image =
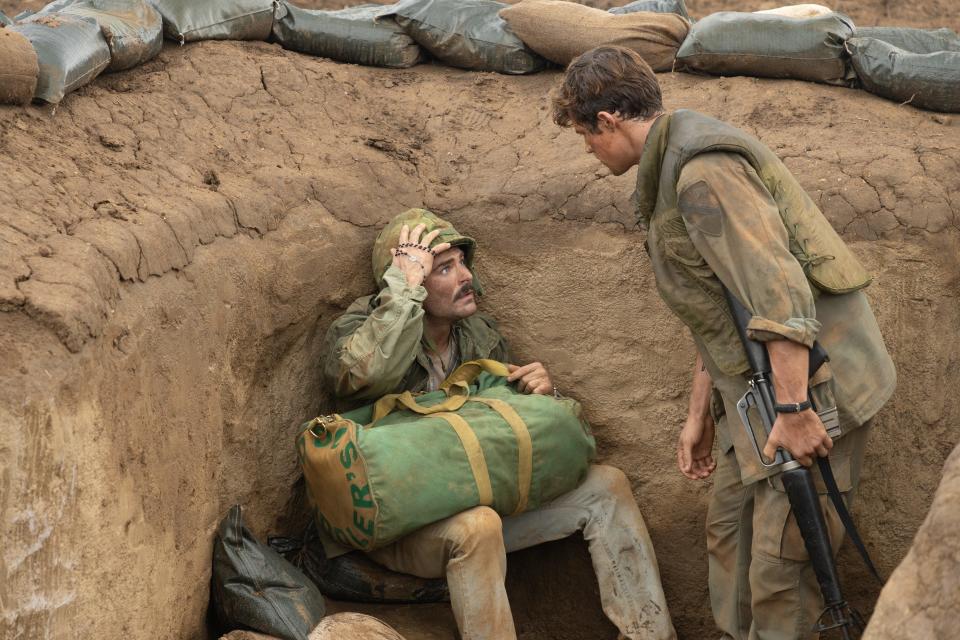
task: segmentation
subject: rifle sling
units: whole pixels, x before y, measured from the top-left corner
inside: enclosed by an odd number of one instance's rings
[[[869,571],[881,585],[885,584],[871,559],[845,503],[834,476],[828,457],[818,457],[817,462],[830,498],[848,535],[858,551]]]

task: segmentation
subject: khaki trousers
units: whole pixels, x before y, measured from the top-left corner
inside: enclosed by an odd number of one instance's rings
[[[582,529],[598,580],[603,610],[624,637],[633,640],[672,640],[675,636],[663,592],[653,547],[627,478],[619,469],[593,464],[581,486],[534,511],[503,518],[487,507],[477,507],[425,527],[390,545],[370,553],[372,558],[390,569],[427,578],[446,576],[454,615],[463,640],[515,640],[516,634],[504,584],[506,572],[506,553],[563,538]]]
[[[732,448],[718,460],[706,523],[709,570],[709,590],[714,617],[723,639],[744,640],[807,640],[818,637],[811,630],[823,606],[820,591],[786,494],[775,480],[762,480],[746,486],[742,484],[735,454]],[[835,442],[831,460],[839,487],[848,501],[858,482],[870,425],[864,425]],[[827,496],[820,496],[835,556],[844,536],[843,526]],[[815,465],[812,473],[818,485],[823,485]]]

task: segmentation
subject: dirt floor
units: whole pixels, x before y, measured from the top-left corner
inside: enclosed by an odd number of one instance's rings
[[[713,637],[706,590],[703,521],[709,483],[686,482],[675,469],[673,446],[684,412],[693,353],[690,339],[660,301],[629,203],[632,174],[611,178],[570,133],[550,122],[546,96],[559,79],[557,71],[517,78],[424,65],[403,72],[353,66],[291,53],[269,43],[205,42],[181,47],[168,43],[159,58],[138,69],[102,76],[57,106],[0,107],[0,395],[0,630],[3,638],[163,639],[204,637],[212,534],[229,505],[241,502],[256,534],[288,532],[303,518],[285,506],[296,472],[292,440],[298,423],[330,406],[318,384],[318,356],[325,328],[354,298],[372,290],[368,255],[378,226],[405,207],[426,206],[447,216],[481,243],[478,268],[487,288],[483,308],[498,318],[521,359],[546,362],[561,389],[583,401],[598,438],[601,460],[626,470],[651,530],[671,611],[682,639]],[[922,111],[853,90],[798,82],[660,74],[666,104],[714,114],[754,133],[779,154],[876,277],[868,292],[899,371],[899,391],[878,418],[854,512],[885,575],[903,559],[934,496],[943,462],[960,437],[960,303],[960,117]],[[510,561],[510,589],[519,631],[525,640],[617,637],[602,615],[583,541],[572,539],[517,554]],[[948,0],[899,5],[878,0],[838,5],[860,23],[960,27]],[[445,605],[377,609],[411,640],[453,637],[452,620]],[[852,599],[868,612],[878,592],[848,548],[840,559]],[[774,4],[690,1],[693,15]],[[2,1],[0,9],[11,14],[39,3]]]

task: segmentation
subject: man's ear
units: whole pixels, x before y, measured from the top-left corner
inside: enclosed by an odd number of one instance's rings
[[[613,131],[619,123],[619,117],[616,115],[606,111],[597,112],[597,126],[603,131]]]

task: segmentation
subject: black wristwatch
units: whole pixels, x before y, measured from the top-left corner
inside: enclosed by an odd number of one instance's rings
[[[776,413],[799,413],[808,409],[812,408],[812,404],[809,399],[796,403],[790,403],[782,404],[778,403],[773,406]]]

